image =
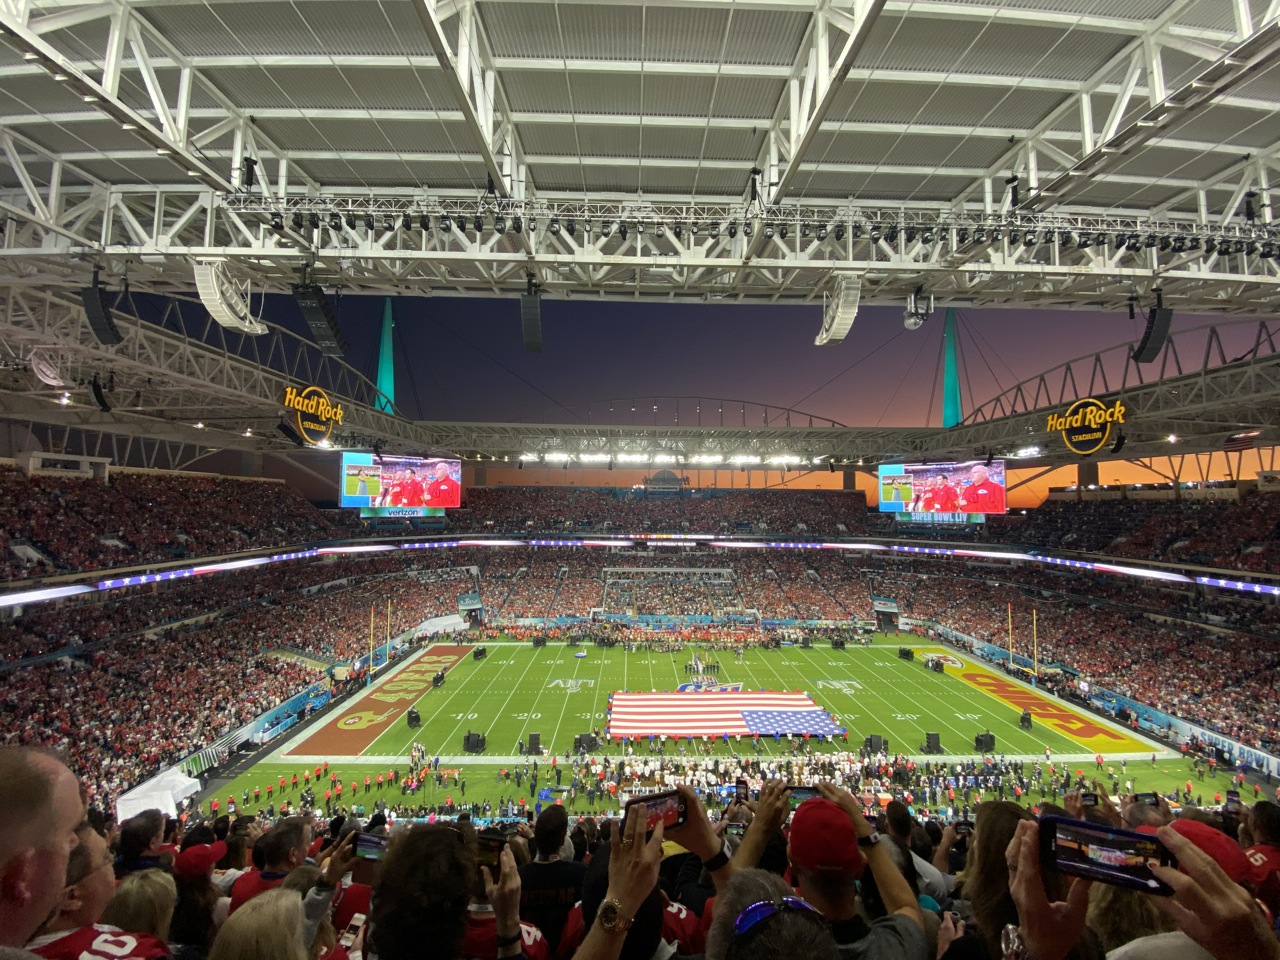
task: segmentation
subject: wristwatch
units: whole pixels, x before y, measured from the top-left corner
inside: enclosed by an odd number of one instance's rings
[[[880,841],[880,834],[876,831],[875,831],[864,837],[858,837],[857,843],[859,847],[867,848],[876,846]]]
[[[1039,960],[1038,956],[1029,949],[1023,941],[1019,927],[1014,924],[1006,924],[1002,931],[1001,940],[1001,948],[1003,960]]]
[[[615,897],[603,901],[598,909],[597,917],[602,927],[606,932],[619,934],[624,933],[634,924],[634,918],[623,918],[621,914],[621,903]]]
[[[707,871],[712,873],[724,867],[729,861],[731,852],[727,839],[723,844],[721,850],[711,857],[703,861],[703,866]]]

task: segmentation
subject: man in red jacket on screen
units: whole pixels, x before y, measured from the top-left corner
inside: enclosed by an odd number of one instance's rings
[[[450,475],[448,463],[439,460],[434,467],[434,478],[427,488],[427,505],[433,507],[455,507],[460,506],[460,484]]]
[[[1003,514],[1006,509],[1006,492],[1004,486],[990,478],[988,466],[976,463],[970,471],[971,483],[962,490],[959,501],[959,508],[965,513]]]

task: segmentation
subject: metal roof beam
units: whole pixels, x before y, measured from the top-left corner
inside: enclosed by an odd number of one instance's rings
[[[435,0],[413,0],[414,6],[438,62],[443,65],[455,100],[499,196],[516,199],[532,198],[534,192],[516,130],[499,86],[497,72],[487,60],[491,48],[485,36],[474,2],[458,2],[458,51],[451,49]]]

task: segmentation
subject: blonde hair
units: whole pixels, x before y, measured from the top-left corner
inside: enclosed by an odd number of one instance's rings
[[[147,933],[167,942],[177,897],[176,883],[171,875],[159,869],[149,869],[126,874],[103,912],[99,922],[116,927],[130,933]]]
[[[303,919],[302,898],[296,891],[276,888],[264,892],[245,902],[225,921],[216,936],[206,960],[308,960],[307,946],[303,942]]]

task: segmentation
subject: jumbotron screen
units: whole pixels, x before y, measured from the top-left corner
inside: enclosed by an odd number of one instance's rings
[[[878,469],[879,497],[879,511],[884,512],[920,514],[1003,514],[1007,512],[1005,460],[980,460],[954,463],[914,464],[881,464]]]
[[[445,508],[459,508],[461,501],[461,464],[459,460],[422,458],[384,455],[380,457],[367,453],[344,452],[342,456],[340,485],[340,507],[360,507],[362,517],[405,517],[443,515]]]

